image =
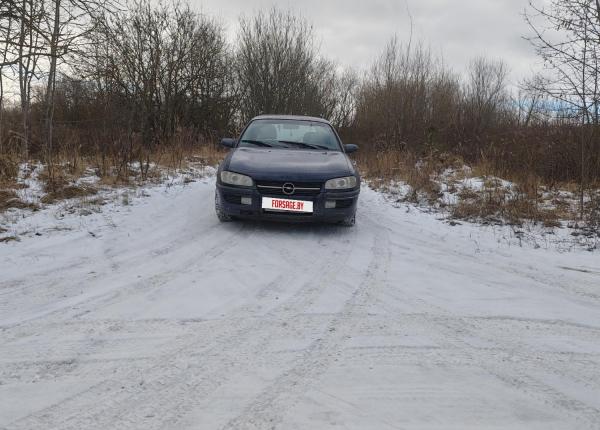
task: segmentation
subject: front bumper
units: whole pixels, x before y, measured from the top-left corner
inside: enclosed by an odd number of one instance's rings
[[[260,219],[290,222],[337,222],[349,219],[355,215],[360,189],[345,191],[323,191],[318,194],[310,196],[285,196],[261,193],[256,188],[245,188],[233,187],[217,183],[216,190],[221,210],[227,215],[239,218],[250,219]],[[266,211],[262,209],[262,197],[288,198],[313,202],[313,214]],[[326,208],[324,203],[329,200],[335,200],[342,207]],[[241,197],[250,197],[252,201],[250,205],[240,204]]]

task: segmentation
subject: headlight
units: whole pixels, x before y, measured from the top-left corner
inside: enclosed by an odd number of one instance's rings
[[[236,186],[240,186],[249,187],[253,186],[253,181],[251,177],[244,175],[232,172],[226,171],[222,171],[220,176],[223,183]]]
[[[357,180],[355,176],[349,176],[347,177],[335,178],[327,181],[325,184],[325,188],[329,190],[333,190],[350,189],[355,188],[357,184]]]

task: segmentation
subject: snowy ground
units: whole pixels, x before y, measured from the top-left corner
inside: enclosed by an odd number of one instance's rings
[[[394,207],[378,193],[364,187],[356,227],[246,223],[219,224],[213,212],[213,179],[205,179],[185,185],[151,188],[83,214],[60,205],[14,221],[14,232],[21,240],[0,245],[0,429],[328,429],[600,429],[600,255],[582,250],[563,251],[553,246],[516,246],[518,239],[506,231],[467,224],[453,226],[406,206]]]

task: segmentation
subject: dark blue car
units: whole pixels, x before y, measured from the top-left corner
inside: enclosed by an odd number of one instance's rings
[[[347,155],[357,150],[357,145],[343,145],[337,133],[329,122],[319,118],[297,116],[265,115],[252,119],[238,139],[222,139],[222,145],[233,148],[218,168],[215,202],[217,217],[223,222],[237,218],[266,219],[284,221],[316,221],[340,223],[349,226],[354,225],[358,198],[360,190],[360,176]]]

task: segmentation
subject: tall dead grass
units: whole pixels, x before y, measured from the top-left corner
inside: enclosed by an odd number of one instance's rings
[[[434,153],[421,157],[408,150],[390,150],[379,152],[366,150],[356,154],[356,159],[362,174],[375,187],[384,189],[392,182],[400,181],[411,187],[404,200],[415,203],[425,202],[440,207],[446,206],[446,202],[441,199],[443,186],[456,196],[457,202],[448,208],[450,215],[455,218],[487,223],[507,223],[521,226],[524,221],[531,221],[549,227],[561,226],[561,220],[573,220],[577,215],[576,208],[560,194],[547,192],[550,190],[563,191],[570,189],[567,183],[564,188],[555,182],[551,188],[540,178],[531,172],[509,175],[504,178],[512,184],[509,189],[498,177],[498,167],[484,156],[479,163],[468,166],[462,158],[450,153]],[[483,187],[479,189],[460,187],[460,180],[474,177],[483,178]]]
[[[0,154],[0,188],[4,186],[8,186],[14,184],[19,172],[19,158],[13,154],[9,153]]]
[[[97,184],[104,186],[114,186],[133,185],[151,181],[160,181],[165,173],[200,165],[215,165],[227,154],[215,141],[188,129],[178,130],[172,137],[165,139],[159,144],[149,145],[142,142],[140,135],[122,132],[113,132],[102,135],[79,130],[58,129],[59,143],[50,159],[44,159],[45,153],[38,154],[40,161],[45,161],[37,178],[43,185],[44,195],[41,199],[41,203],[50,203],[60,200],[93,195],[97,193],[97,186],[89,181],[79,182],[82,177],[98,176]],[[12,208],[33,208],[33,206],[19,200],[14,190],[22,185],[17,182],[20,166],[23,161],[17,153],[9,152],[0,155],[0,211]]]
[[[79,145],[71,143],[84,140],[87,136],[72,137],[59,147],[52,164],[48,165],[48,173],[44,179],[49,184],[55,182],[59,185],[65,182],[65,178],[71,181],[82,176],[84,173],[92,171],[98,176],[103,184],[112,185],[122,185],[159,179],[163,171],[181,169],[191,162],[212,165],[217,164],[224,156],[226,152],[220,149],[215,141],[188,129],[181,129],[172,136],[150,145],[142,141],[141,134],[120,132],[88,136],[89,140],[87,145]]]
[[[489,223],[520,225],[525,221],[531,221],[542,224],[547,227],[557,227],[561,225],[559,211],[555,209],[542,208],[537,201],[522,193],[513,194],[502,187],[495,186],[487,187],[480,191],[465,190],[458,193],[458,203],[452,206],[450,212],[454,218]]]
[[[439,182],[435,180],[448,168],[456,168],[463,165],[462,160],[458,157],[445,153],[419,157],[413,152],[407,150],[401,151],[387,150],[382,152],[364,151],[357,154],[356,159],[363,175],[376,187],[380,187],[392,181],[401,181],[410,186],[411,190],[406,200],[416,203],[424,199],[430,203],[437,202],[441,194],[441,188]]]
[[[6,210],[11,209],[27,209],[36,210],[38,205],[21,200],[17,194],[14,190],[8,190],[0,190],[0,213]]]

